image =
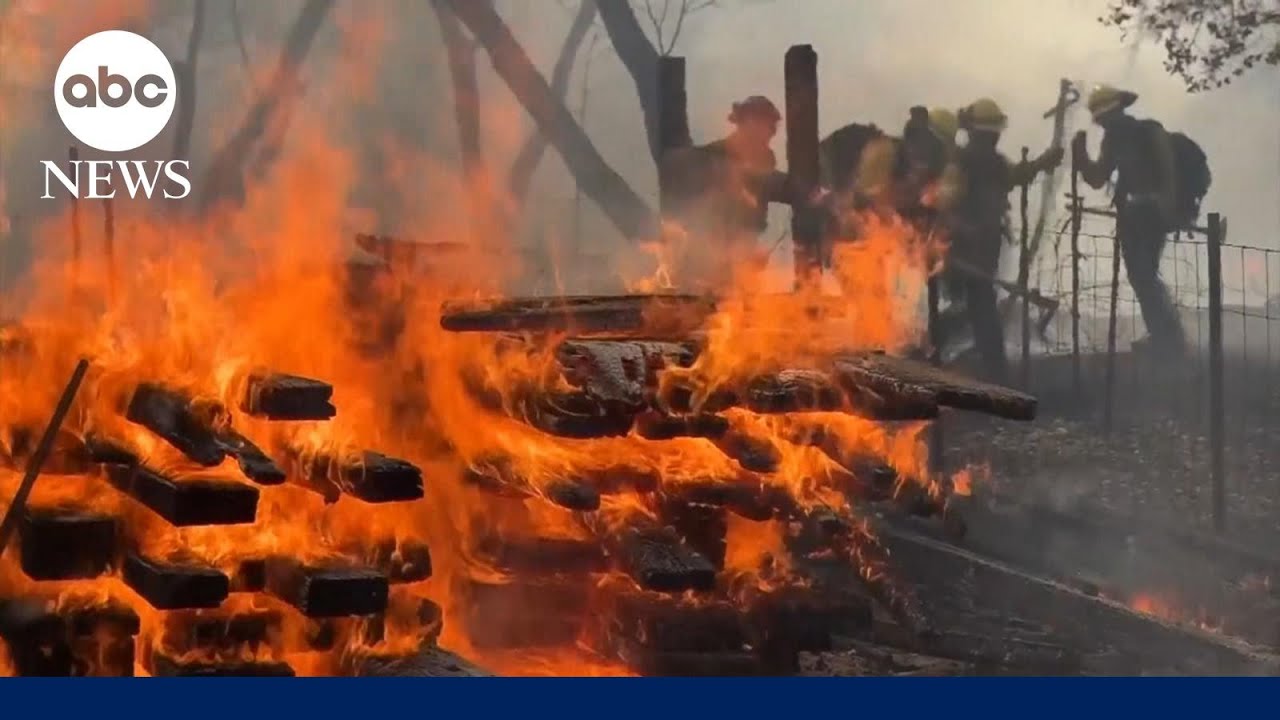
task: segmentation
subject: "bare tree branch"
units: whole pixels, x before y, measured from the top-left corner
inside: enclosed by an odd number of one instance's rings
[[[480,139],[480,99],[474,54],[475,48],[467,38],[444,0],[435,0],[434,6],[446,49],[451,80],[453,85],[455,118],[458,133],[461,162],[469,187],[474,189],[485,173],[485,168]]]
[[[187,159],[193,129],[197,96],[196,87],[198,53],[203,33],[205,9],[205,0],[194,0],[192,27],[189,35],[185,59],[176,65],[178,101],[178,122],[176,130],[172,158]]]
[[[534,120],[540,130],[557,150],[578,182],[625,237],[634,241],[652,238],[658,226],[655,213],[621,176],[608,165],[562,101],[553,94],[549,86],[488,0],[443,0],[486,50],[496,71]]]
[[[260,90],[259,98],[250,108],[239,129],[215,155],[204,178],[198,210],[205,212],[218,202],[233,198],[241,202],[244,196],[245,172],[255,148],[262,144],[270,129],[283,134],[292,108],[302,91],[299,75],[299,69],[324,21],[334,4],[334,0],[307,0],[289,33],[271,81]],[[268,142],[259,152],[268,159],[275,154]],[[258,171],[264,170],[265,161],[258,164]]]
[[[552,72],[550,87],[552,93],[563,101],[567,97],[573,65],[583,41],[594,22],[596,14],[595,0],[582,0],[561,48]],[[514,204],[523,204],[533,175],[545,151],[547,144],[545,136],[540,132],[535,131],[530,135],[512,163],[508,178],[508,190]]]

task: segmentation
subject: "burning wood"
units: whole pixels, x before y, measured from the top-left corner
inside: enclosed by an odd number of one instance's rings
[[[392,538],[373,544],[363,551],[356,548],[351,549],[345,554],[360,561],[365,565],[386,575],[389,583],[402,584],[419,582],[430,578],[432,573],[432,561],[428,546],[412,540],[397,540]]]
[[[225,450],[204,417],[193,408],[191,399],[178,391],[155,384],[142,383],[134,391],[124,414],[128,420],[144,427],[163,439],[195,463],[208,467],[218,466],[225,457]]]
[[[689,548],[672,529],[655,527],[629,529],[622,531],[615,548],[619,565],[642,588],[659,592],[677,593],[691,590],[706,592],[715,589],[716,569],[706,558]]]
[[[383,612],[387,606],[389,586],[386,576],[372,570],[342,564],[308,567],[292,558],[269,558],[266,562],[265,588],[268,592],[293,606],[308,617],[319,618],[367,615]]]
[[[161,561],[145,558],[136,553],[129,553],[123,564],[122,576],[126,584],[156,609],[165,610],[204,608],[217,608],[227,597],[230,590],[230,582],[227,576],[217,569],[190,559],[177,559],[170,561]]]
[[[497,570],[518,576],[561,573],[578,574],[601,572],[607,569],[607,557],[598,543],[587,540],[567,538],[508,538],[488,537],[479,542],[475,552]]]
[[[1033,420],[1036,412],[1036,400],[1031,396],[1003,387],[975,381],[935,367],[923,362],[876,353],[842,357],[835,364],[842,381],[856,387],[863,388],[883,398],[902,396],[929,398],[923,402],[958,409],[984,413],[1015,420]]]
[[[554,479],[536,486],[526,478],[520,477],[512,467],[509,460],[499,457],[486,457],[473,462],[463,473],[463,480],[466,484],[497,496],[518,499],[539,496],[558,506],[574,511],[592,511],[598,509],[600,504],[600,494],[596,489],[585,483],[565,478]]]
[[[697,328],[714,310],[714,300],[700,296],[671,294],[665,295],[594,296],[513,299],[482,303],[451,303],[446,305],[441,316],[441,328],[453,332],[547,332],[570,331],[589,333],[640,331],[657,335],[682,336]]]
[[[35,580],[64,580],[90,578],[106,573],[116,558],[117,524],[115,518],[71,510],[43,510],[28,507],[23,516],[19,528],[20,554],[21,567],[27,576]]]
[[[422,471],[409,462],[372,451],[364,451],[355,458],[314,453],[295,452],[293,475],[300,484],[322,495],[328,503],[336,502],[340,495],[345,494],[368,503],[385,503],[410,501],[420,499],[424,496]]]
[[[109,465],[106,469],[106,476],[112,485],[150,509],[176,527],[246,524],[255,522],[259,495],[258,489],[236,480],[202,477],[171,479],[143,466]]]
[[[283,484],[287,478],[286,473],[270,458],[247,438],[229,428],[218,434],[217,438],[226,453],[234,457],[242,473],[255,483],[268,486]]]
[[[298,376],[276,373],[253,374],[248,378],[242,405],[243,411],[248,414],[263,417],[270,420],[327,420],[335,416],[337,412],[332,402],[333,387],[327,383]]]
[[[212,662],[201,660],[183,660],[156,653],[152,655],[148,669],[152,676],[159,677],[293,677],[297,674],[287,663],[280,661],[269,661],[263,662],[245,661]]]
[[[20,676],[133,676],[135,637],[140,631],[139,617],[129,609],[113,604],[50,611],[47,601],[27,598],[0,600],[0,637],[7,645],[11,661]]]

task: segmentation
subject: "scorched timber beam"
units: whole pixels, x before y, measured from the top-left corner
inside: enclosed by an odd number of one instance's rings
[[[250,376],[247,382],[241,409],[248,414],[272,420],[285,420],[300,421],[304,420],[321,421],[333,418],[337,411],[332,402],[333,386],[327,383],[303,377],[278,373],[263,373]]]
[[[187,661],[171,658],[155,652],[152,656],[148,670],[154,677],[295,677],[295,672],[288,664],[282,661],[265,662],[233,661],[222,663],[195,660]]]
[[[234,457],[242,473],[255,483],[266,486],[283,484],[287,479],[284,471],[258,447],[247,438],[234,430],[228,428],[218,434],[218,439],[226,452]]]
[[[259,490],[235,479],[194,478],[170,479],[142,466],[109,465],[106,475],[113,486],[147,507],[176,527],[248,524],[255,522]]]
[[[320,618],[370,615],[386,611],[389,595],[389,584],[386,576],[369,569],[341,565],[319,566],[306,566],[292,559],[280,557],[268,559],[266,563],[266,591],[297,608],[307,617]]]
[[[324,496],[327,502],[336,502],[342,493],[368,503],[383,503],[419,500],[424,497],[422,472],[418,467],[404,460],[387,456],[373,451],[363,451],[357,460],[349,461],[324,455],[305,456],[301,453],[295,453],[297,467],[294,476],[304,486]]]
[[[149,559],[133,553],[126,558],[123,569],[123,578],[126,584],[156,608],[162,610],[209,608],[218,607],[229,594],[230,584],[228,577],[216,569],[193,560],[184,560],[173,563]]]
[[[695,330],[715,309],[715,300],[703,296],[673,295],[579,296],[534,298],[521,298],[480,303],[446,303],[441,319],[442,329],[454,332],[581,332],[585,333],[636,332],[681,336]]]
[[[625,530],[616,542],[615,553],[621,569],[643,588],[658,592],[711,591],[715,588],[716,570],[708,560],[685,545],[677,534],[668,528],[647,527]]]
[[[22,518],[19,530],[21,568],[33,580],[64,580],[91,578],[106,573],[116,556],[117,522],[111,517],[68,510],[43,510],[28,508]]]
[[[570,510],[588,512],[596,510],[600,507],[600,493],[591,485],[571,479],[555,479],[537,486],[518,476],[507,461],[500,459],[484,459],[474,463],[462,473],[463,483],[497,496],[518,499],[540,496],[554,504]]]
[[[886,399],[902,395],[919,396],[937,405],[986,414],[1014,420],[1033,420],[1036,414],[1037,402],[1034,397],[1011,389],[970,379],[916,360],[874,353],[847,356],[837,359],[834,368],[847,390],[851,387],[868,390]]]
[[[167,442],[194,462],[203,466],[212,467],[219,465],[225,457],[225,451],[212,430],[192,409],[190,398],[178,391],[151,383],[144,383],[137,386],[128,404],[125,414],[128,420],[146,428]]]

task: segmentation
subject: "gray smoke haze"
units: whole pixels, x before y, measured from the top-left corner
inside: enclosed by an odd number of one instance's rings
[[[687,57],[690,119],[695,141],[704,142],[724,134],[729,103],[750,94],[764,94],[782,104],[782,56],[791,44],[811,43],[820,55],[820,122],[824,133],[856,120],[898,131],[911,104],[959,107],[983,95],[997,99],[1012,119],[1002,147],[1013,158],[1024,143],[1037,153],[1048,144],[1052,124],[1041,115],[1055,101],[1059,77],[1068,77],[1084,87],[1103,81],[1132,89],[1142,96],[1134,111],[1189,134],[1206,148],[1215,181],[1204,207],[1229,217],[1232,242],[1280,249],[1280,85],[1275,68],[1258,70],[1224,90],[1190,96],[1162,67],[1162,49],[1149,42],[1133,49],[1116,32],[1097,23],[1106,0],[972,0],[944,3],[922,0],[724,0],[688,18],[674,53]],[[304,112],[351,116],[346,139],[357,152],[364,178],[351,203],[371,210],[378,230],[402,230],[380,152],[387,138],[408,144],[446,166],[457,161],[451,90],[438,28],[430,3],[420,0],[370,0],[360,3],[340,2],[307,62]],[[598,23],[578,56],[568,102],[604,156],[645,198],[656,198],[656,175],[647,152],[635,89]],[[64,157],[69,139],[51,108],[52,67],[22,79],[35,120],[20,133],[6,132],[3,152],[9,217],[14,220],[5,279],[11,280],[30,254],[20,234],[26,221],[54,210],[40,195],[37,159]],[[197,176],[216,135],[239,119],[252,86],[229,28],[230,0],[210,1],[209,30],[201,60],[198,118],[192,157]],[[549,151],[535,179],[521,243],[532,248],[568,243],[574,221],[574,184],[554,151]],[[546,76],[577,5],[546,0],[501,0],[497,7]],[[496,173],[503,173],[531,125],[479,51],[486,154]],[[269,71],[300,0],[238,4],[254,74]],[[161,2],[131,27],[150,36],[175,60],[184,54],[191,2]],[[579,262],[561,261],[561,271],[600,270],[596,257],[615,258],[620,242],[599,212],[582,200]],[[1280,286],[1280,266],[1239,268],[1239,260],[1228,259],[1250,287],[1250,301],[1260,301],[1268,279],[1273,295]],[[374,81],[354,100],[329,80],[357,64],[375,64]],[[381,21],[381,33],[362,46],[339,45],[336,24],[346,28],[361,17]],[[1069,116],[1069,131],[1088,128],[1094,149],[1098,138],[1082,108]],[[770,243],[786,225],[786,209],[776,208],[763,243]],[[52,4],[60,18],[75,18],[91,1]],[[166,132],[146,151],[162,158],[173,142]],[[48,50],[59,58],[76,37]],[[13,97],[14,78],[6,76],[6,98]],[[624,253],[616,263],[628,264],[636,258]],[[780,135],[774,146],[781,157],[784,141]],[[778,252],[774,261],[785,262],[790,252]]]

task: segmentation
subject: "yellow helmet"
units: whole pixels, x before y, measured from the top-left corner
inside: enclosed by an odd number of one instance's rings
[[[1138,98],[1137,94],[1129,91],[1122,90],[1106,85],[1099,85],[1093,89],[1088,98],[1086,105],[1094,120],[1107,113],[1119,109],[1127,108],[1135,102]]]
[[[989,98],[981,98],[962,110],[961,114],[964,119],[964,127],[969,130],[977,130],[1001,133],[1007,128],[1007,117],[996,102]]]
[[[949,109],[941,108],[933,108],[928,111],[928,125],[931,132],[949,146],[954,144],[959,124],[956,114]]]

